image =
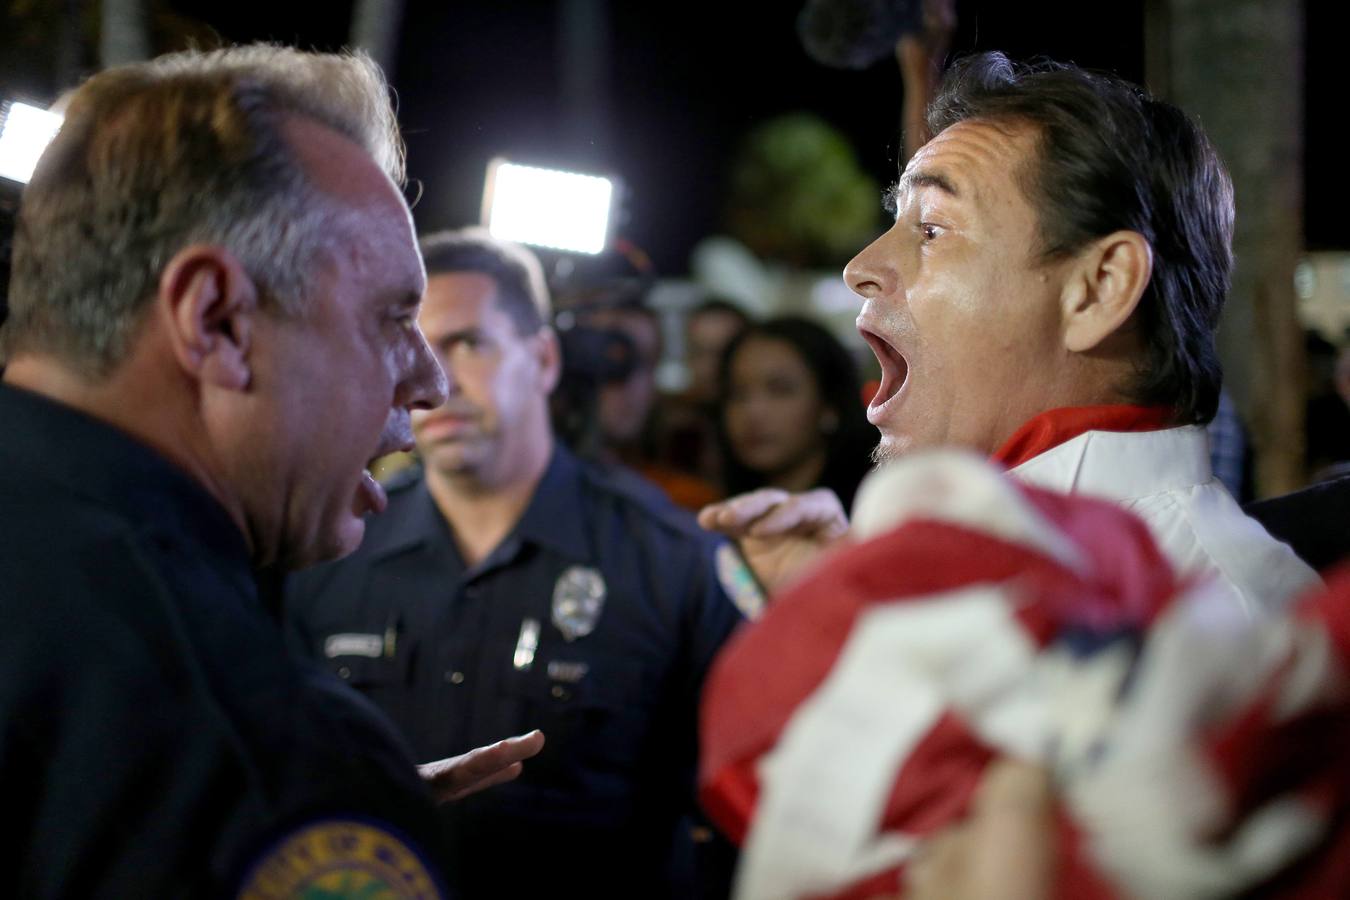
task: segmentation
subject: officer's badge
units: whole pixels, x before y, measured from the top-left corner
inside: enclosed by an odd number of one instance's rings
[[[754,620],[760,616],[765,606],[765,596],[752,572],[735,547],[728,543],[723,543],[716,552],[716,567],[719,580],[724,590],[734,604],[747,619]]]
[[[593,568],[581,566],[571,566],[562,573],[555,584],[552,600],[552,621],[568,642],[591,634],[602,612],[607,591],[605,580],[599,571]]]
[[[385,900],[429,900],[443,896],[435,880],[414,849],[394,834],[374,824],[352,820],[325,820],[309,824],[289,834],[269,849],[244,880],[238,895],[241,900],[277,900],[304,897],[358,897]]]

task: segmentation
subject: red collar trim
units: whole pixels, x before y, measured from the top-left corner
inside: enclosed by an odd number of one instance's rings
[[[1150,407],[1119,404],[1053,409],[1035,416],[1018,429],[991,458],[1008,468],[1012,468],[1088,431],[1139,432],[1159,430],[1175,426],[1175,412],[1171,407],[1159,406]]]

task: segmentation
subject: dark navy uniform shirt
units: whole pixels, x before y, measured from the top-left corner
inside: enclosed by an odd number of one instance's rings
[[[710,661],[742,616],[721,585],[715,559],[724,543],[631,473],[598,469],[559,447],[514,532],[481,563],[468,568],[418,471],[391,483],[389,509],[369,522],[364,544],[352,557],[296,575],[287,594],[287,623],[295,645],[367,695],[397,723],[421,762],[448,756],[538,727],[547,743],[519,780],[443,808],[454,836],[453,874],[469,896],[509,896],[544,890],[558,896],[659,896],[664,890],[688,897],[688,814],[693,810],[697,699]],[[602,595],[598,611],[581,598]]]
[[[0,802],[5,826],[0,861],[5,895],[28,897],[209,897],[230,894],[253,877],[299,894],[307,878],[352,878],[348,883],[392,882],[395,896],[435,895],[426,855],[439,852],[440,824],[404,745],[375,708],[319,669],[287,654],[279,627],[259,601],[243,536],[219,504],[184,473],[132,439],[78,412],[0,384]]]

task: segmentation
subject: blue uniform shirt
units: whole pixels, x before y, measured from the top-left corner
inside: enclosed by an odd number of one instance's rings
[[[546,733],[546,747],[518,780],[444,809],[454,837],[453,873],[469,896],[543,889],[588,895],[685,890],[688,815],[693,809],[698,697],[708,664],[742,616],[721,585],[716,558],[723,541],[703,530],[650,486],[624,471],[599,469],[558,448],[516,529],[479,565],[467,568],[419,472],[392,483],[388,511],[370,520],[364,544],[353,557],[295,576],[287,594],[287,625],[293,644],[368,696],[397,723],[421,762],[446,757],[537,727]]]
[[[0,843],[0,863],[9,895],[27,897],[229,897],[241,885],[268,883],[280,895],[297,896],[347,880],[399,897],[438,895],[428,855],[438,853],[441,826],[403,744],[377,709],[312,665],[287,654],[279,627],[259,599],[243,535],[216,500],[181,470],[113,428],[33,394],[0,385],[0,688],[0,796],[9,838]]]

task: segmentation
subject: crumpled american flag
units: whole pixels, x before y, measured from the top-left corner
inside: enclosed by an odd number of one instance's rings
[[[923,838],[963,818],[986,765],[1000,755],[1039,763],[1051,774],[1056,796],[1055,898],[1350,897],[1350,573],[1277,615],[1254,619],[1221,583],[1178,578],[1139,520],[1105,501],[1059,495],[1016,484],[983,459],[948,452],[914,456],[872,475],[854,510],[855,541],[774,601],[764,617],[735,636],[710,672],[703,701],[701,798],[712,819],[743,848],[735,892],[739,899],[894,896],[903,886],[903,869]]]

